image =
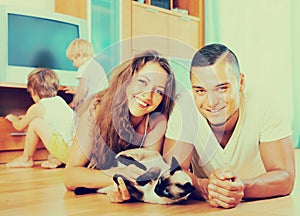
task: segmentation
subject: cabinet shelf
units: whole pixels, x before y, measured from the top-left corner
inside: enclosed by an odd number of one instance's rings
[[[130,18],[131,22],[132,54],[138,53],[147,49],[154,49],[158,51],[163,55],[168,56],[184,58],[191,58],[196,50],[203,46],[204,40],[204,31],[203,8],[203,0],[175,1],[177,0],[170,0],[170,9],[167,9],[151,5],[151,1],[148,0],[143,3],[137,1],[131,0],[131,14]],[[193,14],[184,14],[171,9],[175,8],[186,9]],[[192,10],[190,9],[194,7],[198,8]]]
[[[172,13],[177,13],[181,15],[187,15],[199,18],[201,16],[202,16],[201,10],[198,9],[203,7],[203,1],[201,0],[165,0],[168,2],[169,8],[166,8],[153,5],[153,0],[144,0],[142,3],[137,0],[131,0],[135,3],[153,7],[158,10],[162,9],[162,10],[166,12],[168,11]],[[174,9],[178,9],[182,11],[183,12],[178,12],[174,11]],[[187,14],[183,13],[186,12]]]
[[[187,14],[182,13],[172,10],[170,10],[155,6],[148,4],[140,3],[136,1],[134,1],[131,3],[135,6],[141,7],[144,8],[150,12],[156,13],[161,12],[167,14],[176,16],[184,18],[188,20],[200,21],[200,18],[198,17]]]

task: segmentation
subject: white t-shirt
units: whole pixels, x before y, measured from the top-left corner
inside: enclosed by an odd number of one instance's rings
[[[88,80],[88,90],[87,94],[85,98],[86,99],[98,92],[108,87],[108,82],[107,77],[104,70],[100,64],[94,59],[92,57],[92,59],[83,64],[78,70],[76,76],[77,79],[81,79],[80,78]]]
[[[45,111],[43,118],[44,119],[53,127],[54,131],[61,135],[68,146],[71,146],[73,139],[73,135],[75,131],[73,123],[73,119],[74,113],[72,109],[69,106],[61,97],[57,96],[49,98],[43,98],[38,102],[42,104],[43,104]]]
[[[267,99],[260,96],[255,97],[247,93],[241,96],[241,102],[239,112],[239,119],[233,133],[224,150],[220,145],[210,128],[206,120],[198,111],[193,100],[192,92],[186,92],[178,97],[175,108],[170,117],[166,134],[167,138],[184,142],[194,145],[193,160],[192,158],[193,172],[199,177],[208,177],[215,169],[220,168],[225,169],[229,168],[233,169],[238,176],[242,178],[249,178],[256,177],[266,172],[260,154],[259,143],[274,141],[291,135],[290,123],[285,112],[271,102],[266,102]]]

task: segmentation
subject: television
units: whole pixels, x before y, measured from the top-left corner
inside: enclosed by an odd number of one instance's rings
[[[41,67],[46,67],[52,69],[58,74],[61,85],[76,86],[76,81],[75,76],[77,69],[72,64],[70,60],[65,57],[66,49],[71,41],[78,38],[88,39],[88,33],[86,20],[66,15],[53,12],[38,11],[30,9],[20,8],[8,5],[0,5],[0,54],[1,58],[0,63],[0,81],[14,83],[18,83],[27,84],[27,76],[34,68]]]

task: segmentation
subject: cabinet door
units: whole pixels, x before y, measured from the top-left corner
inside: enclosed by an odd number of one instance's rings
[[[139,51],[143,51],[147,49],[153,49],[158,51],[162,54],[167,55],[168,53],[168,15],[157,10],[150,6],[133,4],[132,7],[132,44],[134,52]]]
[[[55,12],[61,13],[80,18],[85,19],[87,18],[87,4],[86,0],[75,1],[63,0],[55,0]]]
[[[169,18],[169,23],[168,27],[169,35],[169,55],[178,57],[191,58],[196,50],[199,46],[198,42],[200,37],[199,32],[199,21],[197,21],[185,16],[170,15]]]

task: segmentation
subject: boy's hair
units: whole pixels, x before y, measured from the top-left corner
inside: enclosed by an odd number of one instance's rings
[[[94,50],[92,45],[89,41],[82,39],[74,39],[69,45],[66,51],[66,55],[70,60],[70,58],[75,56],[80,55],[85,58],[87,57],[91,57],[91,59],[94,55]]]
[[[31,93],[34,93],[39,96],[40,99],[45,98],[53,97],[57,95],[57,93],[59,86],[59,79],[56,73],[53,71],[49,69],[45,68],[38,68],[34,70],[28,75],[27,87],[27,91]]]

